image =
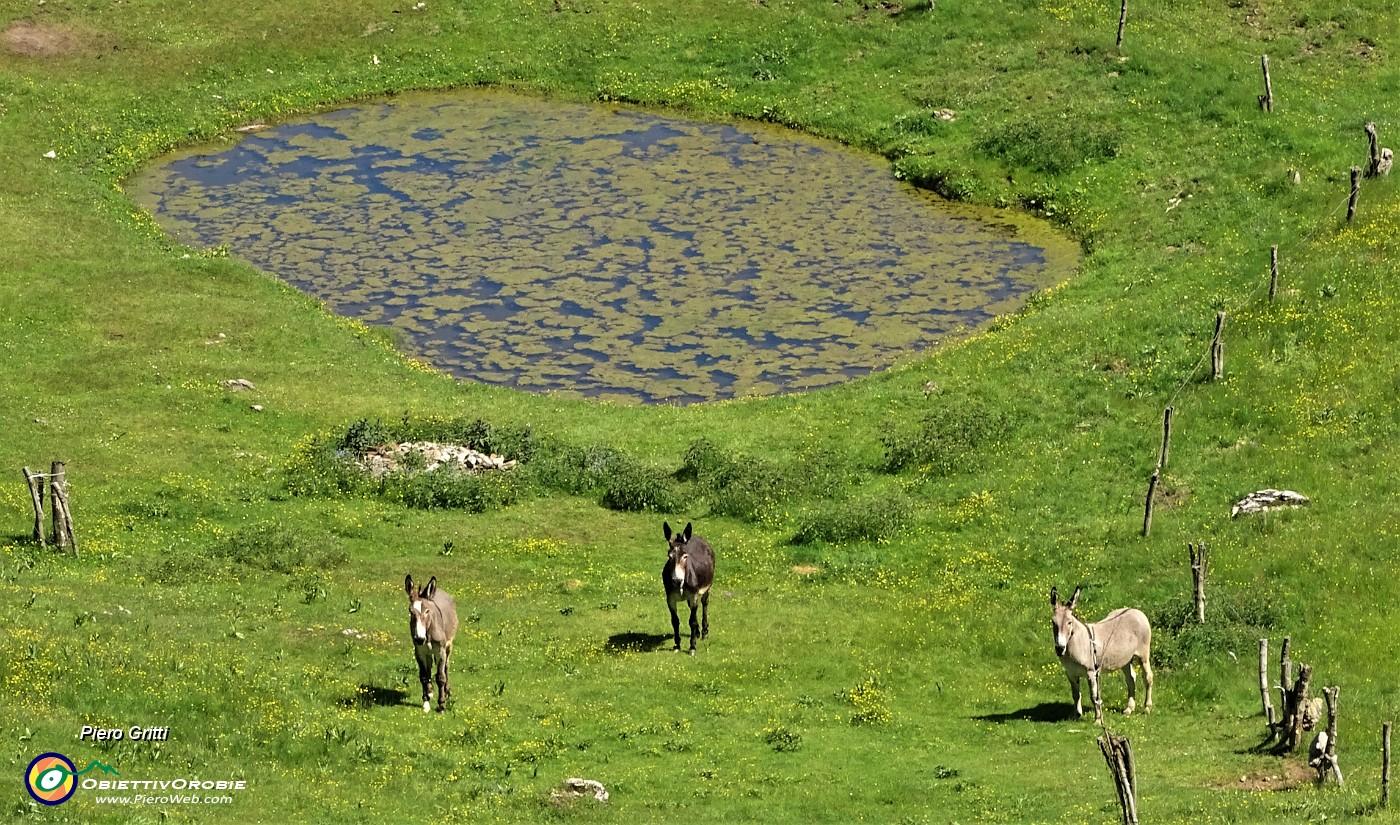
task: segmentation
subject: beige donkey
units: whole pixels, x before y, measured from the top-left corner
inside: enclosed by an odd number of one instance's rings
[[[1151,628],[1145,613],[1133,608],[1119,608],[1100,621],[1090,624],[1083,622],[1072,613],[1081,592],[1078,586],[1067,604],[1059,603],[1056,587],[1051,589],[1051,603],[1054,611],[1052,621],[1055,649],[1071,685],[1076,717],[1083,715],[1080,685],[1081,678],[1088,677],[1097,724],[1103,723],[1099,676],[1102,671],[1122,670],[1127,684],[1128,699],[1124,714],[1130,714],[1134,711],[1136,682],[1133,668],[1134,660],[1140,664],[1146,688],[1144,712],[1149,712],[1152,706],[1153,675],[1150,663]]]

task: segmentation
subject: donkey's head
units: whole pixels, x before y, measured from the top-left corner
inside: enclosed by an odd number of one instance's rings
[[[433,597],[437,590],[435,576],[420,590],[416,591],[410,574],[406,576],[405,587],[410,609],[410,629],[412,640],[415,645],[423,645],[428,642],[434,622],[438,620],[438,611],[429,607],[436,607],[431,604]]]
[[[1053,635],[1056,653],[1059,657],[1066,654],[1070,639],[1078,622],[1072,612],[1080,595],[1081,588],[1077,587],[1068,603],[1059,603],[1057,589],[1052,587],[1050,598],[1053,610],[1052,623]]]
[[[692,536],[692,523],[687,523],[683,531],[673,532],[668,522],[663,522],[663,532],[668,544],[668,557],[673,567],[674,575],[678,581],[684,579],[686,565],[688,560],[686,548]]]

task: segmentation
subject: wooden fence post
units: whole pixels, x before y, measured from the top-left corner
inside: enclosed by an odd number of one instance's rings
[[[1270,732],[1271,740],[1276,732],[1276,723],[1274,707],[1271,701],[1271,692],[1268,684],[1267,669],[1268,638],[1260,638],[1259,643],[1259,684],[1263,709]]]
[[[1361,171],[1360,167],[1354,166],[1350,168],[1351,184],[1351,189],[1346,220],[1349,222],[1353,220],[1355,214],[1360,191]]]
[[[1194,598],[1198,622],[1204,625],[1205,621],[1205,584],[1207,573],[1207,551],[1204,542],[1194,544],[1188,543],[1193,581]]]
[[[1365,173],[1365,177],[1376,177],[1379,173],[1381,158],[1376,125],[1372,122],[1368,122],[1365,126],[1369,147],[1369,160],[1367,169]]]
[[[1171,435],[1171,427],[1173,412],[1173,408],[1169,406],[1164,409],[1162,445],[1158,464],[1159,468],[1165,469],[1168,463]]]
[[[1126,23],[1127,13],[1127,0],[1121,0],[1120,13],[1120,17],[1117,30],[1116,47],[1121,47],[1123,41],[1124,31]]]
[[[1265,94],[1258,97],[1260,107],[1267,112],[1272,112],[1273,102],[1272,88],[1268,55],[1263,55],[1261,61],[1265,90]]]
[[[78,549],[74,537],[67,490],[65,464],[56,460],[51,466],[50,481],[50,494],[52,509],[52,522],[55,546],[59,549],[69,549],[74,556],[78,556]]]
[[[1150,533],[1153,511],[1153,506],[1156,488],[1158,484],[1160,476],[1160,468],[1154,471],[1150,479],[1148,492],[1146,497],[1144,521],[1142,532],[1143,537],[1147,537]]]
[[[1380,805],[1383,809],[1388,807],[1391,759],[1391,740],[1392,722],[1383,723],[1382,738],[1383,759],[1382,768],[1382,784]]]
[[[1139,822],[1136,801],[1136,783],[1134,758],[1129,740],[1105,729],[1104,734],[1097,741],[1105,757],[1110,773],[1114,780],[1123,814],[1124,825],[1135,825]]]
[[[1278,245],[1274,244],[1271,248],[1270,265],[1270,282],[1268,294],[1269,300],[1272,302],[1275,298],[1278,282]]]
[[[1223,374],[1223,329],[1226,314],[1222,311],[1217,312],[1215,332],[1211,348],[1212,371],[1211,380],[1219,380]]]
[[[1329,719],[1326,733],[1326,743],[1324,751],[1319,760],[1318,768],[1321,779],[1329,769],[1335,777],[1339,787],[1344,787],[1343,779],[1336,754],[1337,724],[1337,702],[1339,691],[1339,686],[1332,686],[1323,689],[1329,715]]]
[[[44,512],[43,499],[43,485],[42,476],[35,475],[27,466],[22,468],[24,476],[30,492],[35,513],[33,531],[33,540],[41,547],[45,546]]]
[[[1303,664],[1297,681],[1287,693],[1284,712],[1283,745],[1284,752],[1291,752],[1297,749],[1303,727],[1305,708],[1308,702],[1310,684],[1313,670],[1310,665]]]

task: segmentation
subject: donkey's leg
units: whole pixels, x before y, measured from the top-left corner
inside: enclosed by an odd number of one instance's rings
[[[698,599],[693,596],[689,600],[689,623],[691,634],[689,652],[693,657],[696,653],[696,644],[700,634],[701,630],[697,615]]]
[[[445,709],[445,705],[451,694],[450,683],[450,667],[451,647],[450,643],[442,645],[440,662],[438,668],[438,707],[439,713]]]
[[[1134,711],[1136,703],[1135,701],[1136,683],[1132,660],[1130,659],[1128,663],[1122,669],[1126,682],[1128,700],[1124,711],[1124,715],[1129,715]]]
[[[423,712],[430,712],[430,691],[431,669],[432,664],[428,647],[424,645],[415,648],[415,656],[418,666],[420,680],[422,687]]]
[[[1139,659],[1141,665],[1143,678],[1145,685],[1145,699],[1143,709],[1143,713],[1150,713],[1152,706],[1153,673],[1150,663],[1150,650],[1144,649]]]
[[[701,639],[707,638],[708,634],[708,600],[709,592],[707,589],[701,597],[702,613],[703,617],[702,622],[702,630]]]
[[[1088,673],[1088,679],[1090,687],[1092,701],[1094,706],[1096,723],[1101,725],[1103,721],[1102,704],[1100,692],[1099,675],[1091,669]]]
[[[675,592],[668,592],[667,597],[673,630],[674,644],[673,650],[677,652],[681,651],[680,624],[680,619],[677,610],[677,603],[679,599],[679,593]]]

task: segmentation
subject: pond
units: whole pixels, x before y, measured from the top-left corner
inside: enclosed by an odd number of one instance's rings
[[[885,160],[771,125],[703,123],[637,108],[569,103],[490,91],[414,94],[343,108],[254,133],[228,148],[202,148],[159,162],[129,182],[129,192],[176,238],[195,247],[222,246],[320,300],[336,313],[398,330],[399,348],[463,380],[634,403],[683,403],[801,391],[846,382],[968,332],[1021,305],[1031,292],[1065,280],[1078,261],[1072,243],[1024,215],[954,205],[895,180]]]

